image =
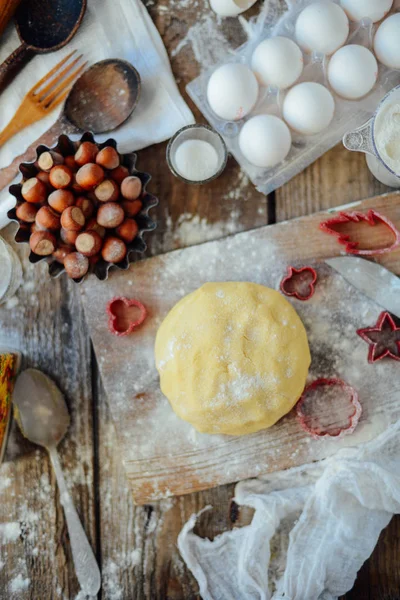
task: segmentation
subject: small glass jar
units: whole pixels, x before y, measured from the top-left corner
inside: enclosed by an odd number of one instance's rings
[[[0,236],[0,304],[5,302],[13,296],[20,285],[22,281],[22,267],[19,258],[9,244]]]
[[[178,178],[186,183],[198,185],[207,183],[215,179],[222,173],[226,166],[228,157],[228,153],[227,148],[223,139],[216,131],[207,125],[199,124],[194,124],[182,128],[172,137],[168,145],[166,156],[168,165],[172,173]],[[186,144],[186,156],[180,155],[180,152],[184,149],[183,144]],[[201,161],[202,156],[206,160],[202,165]],[[188,143],[192,143],[191,148],[188,147]],[[200,142],[197,149],[196,142]],[[207,155],[207,147],[205,143],[209,145]],[[193,161],[189,165],[188,161]]]

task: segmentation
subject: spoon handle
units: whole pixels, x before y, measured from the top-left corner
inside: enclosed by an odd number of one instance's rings
[[[3,92],[7,86],[18,73],[21,68],[34,56],[35,52],[28,46],[24,42],[16,49],[10,55],[0,66],[0,92]]]
[[[101,575],[93,552],[79,518],[70,495],[67,488],[56,447],[52,446],[48,450],[55,471],[60,493],[60,501],[64,509],[70,540],[72,552],[77,578],[83,592],[88,595],[93,596],[97,594],[101,586]]]
[[[41,144],[48,146],[52,145],[62,133],[69,135],[79,132],[79,129],[70,123],[61,115],[59,119],[39,138],[29,146],[23,154],[16,157],[9,166],[0,169],[0,190],[1,190],[11,183],[18,173],[18,167],[21,162],[29,162],[35,160],[36,156],[36,148]]]

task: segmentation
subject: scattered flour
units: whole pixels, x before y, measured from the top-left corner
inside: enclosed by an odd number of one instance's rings
[[[230,50],[230,45],[222,33],[216,16],[207,11],[207,13],[202,15],[196,23],[189,29],[187,33],[179,42],[175,48],[171,53],[172,58],[179,55],[182,50],[186,51],[188,46],[192,49],[194,57],[198,64],[207,69],[223,59]]]
[[[21,530],[19,522],[9,522],[0,524],[0,539],[1,543],[6,543],[14,541],[18,539],[21,534]]]
[[[10,581],[9,588],[10,593],[15,593],[24,591],[28,589],[30,584],[30,579],[28,578],[23,578],[21,574],[20,574]]]
[[[193,215],[189,213],[182,213],[179,217],[173,229],[171,216],[167,215],[166,220],[168,229],[173,231],[169,234],[172,239],[174,247],[189,246],[212,240],[218,239],[234,232],[238,231],[237,213],[233,213],[233,218],[227,222],[218,222],[212,223],[208,222],[206,218],[202,218],[198,215]]]

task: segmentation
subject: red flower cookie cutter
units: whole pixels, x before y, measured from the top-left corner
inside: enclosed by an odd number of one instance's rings
[[[400,327],[398,327],[390,313],[385,311],[381,313],[375,326],[367,328],[358,329],[357,334],[365,341],[369,344],[368,358],[368,362],[372,364],[386,357],[390,357],[396,361],[400,361]]]
[[[329,234],[337,237],[339,244],[345,245],[345,251],[350,254],[364,256],[371,256],[383,254],[391,252],[395,249],[400,246],[400,232],[394,224],[384,215],[383,215],[371,209],[365,214],[357,211],[351,212],[340,212],[332,218],[320,223],[320,229]],[[358,249],[359,243],[351,241],[350,236],[346,234],[342,234],[334,228],[336,225],[351,223],[357,223],[364,222],[372,226],[382,223],[391,231],[395,238],[392,244],[386,248],[374,249]]]
[[[147,316],[147,310],[143,304],[137,299],[130,299],[120,296],[122,297],[116,297],[109,301],[107,305],[107,312],[109,316],[108,327],[110,332],[117,336],[125,336],[130,334],[135,330],[143,323]],[[139,311],[139,316],[135,319],[133,321],[129,315],[129,309],[132,307],[136,307]]]
[[[282,280],[280,284],[280,288],[283,294],[287,296],[292,296],[301,301],[307,301],[314,295],[315,289],[315,284],[317,280],[317,273],[312,267],[306,266],[299,269],[289,266],[287,270],[287,275]]]
[[[362,412],[362,408],[359,401],[358,392],[351,386],[342,380],[335,378],[321,378],[316,380],[306,387],[301,397],[296,406],[296,410],[297,418],[302,428],[315,439],[334,438],[338,438],[353,433],[359,421]],[[348,394],[350,403],[354,409],[353,413],[348,418],[348,423],[347,427],[337,427],[329,432],[328,430],[324,430],[324,426],[318,424],[318,416],[311,416],[305,412],[305,405],[308,394],[320,387],[333,387],[335,386],[341,388],[344,394]],[[315,426],[309,423],[315,421]]]

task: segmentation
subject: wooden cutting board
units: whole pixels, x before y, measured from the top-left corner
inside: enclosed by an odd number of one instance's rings
[[[372,365],[367,363],[367,345],[355,334],[356,328],[374,325],[381,310],[322,262],[324,258],[339,255],[344,252],[335,237],[322,233],[317,226],[330,214],[320,213],[314,215],[258,229],[151,258],[132,265],[129,271],[112,271],[108,281],[101,282],[92,277],[81,288],[85,312],[117,431],[123,460],[136,503],[143,504],[167,496],[188,493],[321,459],[335,453],[337,449],[371,439],[400,417],[400,365],[388,359]],[[187,423],[177,417],[160,391],[158,377],[154,362],[153,347],[157,328],[167,313],[180,298],[208,281],[251,281],[277,288],[288,265],[304,265],[316,263],[319,278],[314,297],[306,302],[292,301],[307,329],[313,359],[310,372],[310,380],[323,376],[339,376],[357,388],[363,408],[362,419],[354,434],[338,440],[312,440],[300,427],[292,412],[268,430],[240,437],[199,434]],[[143,326],[130,336],[120,338],[110,334],[107,325],[106,304],[112,298],[119,295],[140,299],[146,306],[150,314]],[[352,210],[366,211],[369,207],[382,212],[400,227],[400,194],[393,193],[350,205]],[[381,246],[387,244],[387,235],[380,226],[359,226],[360,238]],[[378,257],[379,262],[395,273],[400,274],[400,250]]]

